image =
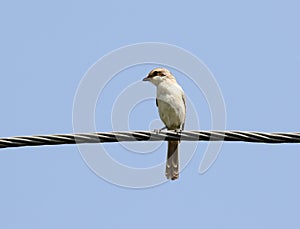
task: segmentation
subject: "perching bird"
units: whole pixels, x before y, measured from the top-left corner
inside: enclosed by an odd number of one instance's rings
[[[156,104],[158,107],[160,117],[163,122],[168,130],[182,131],[184,128],[186,113],[186,101],[184,92],[180,85],[177,82],[174,76],[167,69],[163,68],[154,68],[143,81],[149,81],[157,87]],[[167,156],[166,169],[165,174],[168,179],[174,180],[178,178],[179,174],[179,168],[178,149],[179,141],[168,141],[168,151]]]

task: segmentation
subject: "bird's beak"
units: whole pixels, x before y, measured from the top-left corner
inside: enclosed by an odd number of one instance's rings
[[[144,80],[142,81],[150,81],[150,78],[146,77],[142,79]]]

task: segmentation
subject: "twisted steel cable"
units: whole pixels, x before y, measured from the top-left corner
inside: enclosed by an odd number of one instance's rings
[[[280,133],[266,133],[260,132],[238,131],[184,131],[180,132],[170,131],[123,131],[121,132],[99,132],[93,133],[71,134],[58,134],[48,135],[26,136],[16,137],[0,138],[0,148],[31,146],[52,145],[71,144],[96,143],[130,141],[165,141],[172,140],[195,141],[235,141],[263,143],[300,143],[300,132]]]

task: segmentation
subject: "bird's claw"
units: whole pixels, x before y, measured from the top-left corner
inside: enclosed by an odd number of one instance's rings
[[[159,134],[161,131],[166,129],[167,127],[166,126],[160,129],[154,129],[154,132],[157,134]]]
[[[182,133],[182,129],[176,129],[174,130],[177,134],[181,134]]]
[[[154,129],[153,131],[157,134],[159,134],[161,130],[159,129]]]
[[[177,135],[181,135],[183,130],[181,129],[176,129],[174,130],[176,134],[177,132]],[[179,143],[181,141],[179,138]],[[181,138],[181,137],[180,136],[180,138]]]

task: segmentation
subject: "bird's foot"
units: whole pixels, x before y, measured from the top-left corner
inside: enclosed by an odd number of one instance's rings
[[[177,135],[181,135],[181,134],[183,130],[181,129],[175,129],[176,130],[174,130],[176,134],[177,132]],[[179,143],[181,141],[179,138]]]
[[[166,125],[165,127],[164,127],[160,129],[154,129],[154,131],[157,135],[158,134],[163,130],[167,129]]]
[[[174,130],[177,134],[181,134],[183,130],[181,129],[176,129]]]

